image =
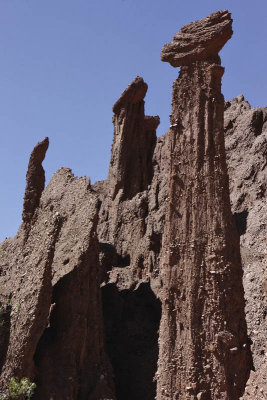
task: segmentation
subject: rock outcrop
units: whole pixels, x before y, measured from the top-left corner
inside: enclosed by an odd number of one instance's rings
[[[267,379],[266,338],[267,322],[266,318],[267,312],[267,293],[264,289],[267,267],[266,224],[267,206],[266,197],[267,175],[267,107],[252,109],[247,101],[241,95],[225,104],[224,120],[227,161],[230,178],[230,188],[232,209],[237,225],[240,236],[241,252],[244,273],[243,280],[246,302],[245,309],[249,335],[252,341],[252,350],[254,366],[256,371],[252,373],[244,399],[263,399],[267,390]]]
[[[159,117],[145,116],[143,99],[146,93],[147,87],[142,78],[137,77],[122,94],[113,107],[114,136],[108,180],[104,183],[93,185],[102,202],[99,213],[98,235],[100,244],[100,256],[102,276],[102,294],[104,302],[104,315],[106,332],[107,348],[114,370],[117,396],[121,399],[127,398],[131,400],[144,397],[148,400],[154,399],[156,392],[156,385],[153,379],[156,369],[158,350],[158,331],[161,312],[160,302],[152,291],[149,283],[151,279],[155,285],[159,285],[157,278],[163,221],[156,218],[157,207],[155,197],[159,196],[160,187],[165,185],[152,177],[158,161],[153,156],[156,140],[156,129],[159,123]]]
[[[69,168],[60,168],[44,190],[45,175],[42,164],[48,145],[47,137],[34,148],[29,162],[23,212],[23,222],[16,236],[3,242],[0,249],[0,388],[5,391],[11,376],[26,376],[38,384],[34,399],[50,400],[155,400],[195,399],[200,400],[236,400],[242,397],[252,364],[250,349],[251,341],[247,335],[246,318],[251,339],[255,372],[251,373],[243,399],[263,399],[266,381],[265,353],[267,277],[265,272],[266,252],[266,198],[267,108],[252,109],[242,96],[225,103],[220,89],[223,71],[218,53],[232,34],[232,19],[225,9],[185,26],[162,51],[162,60],[183,68],[173,87],[171,126],[164,136],[156,138],[159,116],[146,116],[144,110],[147,85],[139,76],[127,87],[113,107],[114,136],[108,178],[91,186],[88,178],[75,178]]]
[[[1,260],[6,273],[1,275],[1,285],[5,286],[6,293],[0,297],[2,305],[9,298],[11,311],[8,329],[8,347],[1,350],[5,353],[0,381],[3,390],[12,376],[26,376],[37,382],[36,399],[85,399],[114,398],[111,368],[104,350],[104,335],[98,271],[98,257],[99,251],[96,230],[98,219],[98,199],[90,187],[90,180],[86,178],[75,178],[70,170],[62,168],[55,174],[47,187],[43,192],[31,223],[26,242],[24,234],[25,228],[24,223],[14,239],[3,244],[5,255]],[[32,201],[28,192],[29,203]],[[35,199],[35,192],[31,192]]]
[[[94,186],[102,201],[99,214],[98,235],[103,253],[108,252],[107,257],[103,256],[103,260],[107,259],[110,264],[103,267],[108,268],[117,266],[118,270],[111,273],[124,273],[124,285],[133,286],[135,282],[139,282],[141,275],[148,275],[153,269],[150,259],[150,240],[148,236],[154,233],[147,231],[147,223],[151,216],[149,193],[151,192],[151,187],[155,185],[153,178],[155,161],[153,157],[156,141],[156,129],[159,123],[159,116],[145,116],[143,98],[148,87],[142,78],[137,77],[122,94],[113,107],[114,113],[114,135],[108,179],[99,189],[99,185]],[[111,246],[116,255],[116,260],[110,256]],[[140,266],[136,268],[132,266]]]
[[[42,192],[45,186],[45,173],[42,164],[47,150],[49,145],[49,139],[46,137],[43,141],[38,143],[34,148],[31,154],[28,167],[26,178],[26,188],[24,198],[23,212],[22,214],[23,224],[25,232],[25,240],[26,240],[30,230],[30,228],[35,211],[39,204]]]
[[[162,61],[169,62],[173,67],[177,67],[187,65],[197,61],[206,60],[215,57],[231,37],[233,33],[232,28],[232,21],[229,12],[226,10],[222,10],[214,13],[199,21],[196,21],[182,27],[179,33],[175,34],[172,42],[165,45],[162,50],[161,57]]]
[[[173,49],[182,60],[178,65],[184,65],[173,88],[170,142],[170,163],[167,213],[164,232],[161,267],[161,275],[163,283],[162,304],[162,315],[160,331],[160,348],[157,378],[157,399],[187,399],[196,398],[208,400],[239,399],[244,390],[252,365],[244,311],[244,295],[242,283],[242,269],[238,234],[235,228],[230,208],[229,187],[225,156],[223,122],[224,100],[221,91],[221,80],[224,70],[216,53],[231,35],[231,18],[227,12],[214,14],[208,18],[186,27],[186,32],[192,32],[198,39],[204,29],[203,46],[213,49],[213,54],[203,52],[200,57],[197,49],[194,57],[185,58],[183,46],[184,40],[183,33],[175,35],[176,45]],[[229,34],[224,34],[220,24],[212,26],[212,34],[205,44],[205,29],[221,15],[223,16],[223,26]]]
[[[145,117],[144,112],[144,99],[147,89],[147,84],[138,76],[126,89],[113,107],[114,115],[113,119],[114,127],[114,137],[112,149],[108,180],[108,187],[109,185],[108,195],[114,200],[119,191],[124,199],[130,199],[135,195],[145,190],[151,182],[153,174],[152,158],[156,141],[156,129],[159,123],[159,117]]]

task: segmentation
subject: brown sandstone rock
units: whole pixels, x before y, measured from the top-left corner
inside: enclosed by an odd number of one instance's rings
[[[43,141],[38,143],[34,148],[31,154],[29,162],[28,169],[26,177],[26,186],[24,198],[23,211],[22,216],[25,233],[25,240],[26,240],[30,227],[34,213],[39,204],[41,195],[45,185],[45,173],[42,164],[47,150],[49,145],[49,139],[46,137]]]
[[[149,254],[149,242],[147,228],[147,224],[150,219],[150,214],[148,193],[152,193],[150,188],[156,186],[158,192],[160,183],[151,182],[157,161],[152,157],[156,143],[156,129],[159,123],[159,117],[145,116],[143,96],[145,95],[147,87],[142,78],[138,77],[128,87],[123,93],[113,108],[115,112],[113,120],[114,124],[114,135],[108,179],[101,185],[97,184],[93,187],[98,193],[102,202],[99,215],[98,233],[103,252],[101,256],[104,264],[107,259],[110,267],[119,267],[115,274],[122,272],[125,276],[123,285],[133,286],[143,273],[146,280],[148,279],[148,272],[153,270],[153,266],[147,267],[151,262]],[[109,252],[114,249],[116,257]],[[110,269],[106,264],[105,268]]]
[[[29,165],[24,205],[23,224],[15,238],[6,240],[1,244],[0,265],[0,304],[5,313],[0,325],[0,353],[1,383],[4,388],[10,377],[26,375],[37,382],[36,399],[72,399],[106,400],[115,399],[113,377],[106,350],[112,363],[117,400],[154,399],[158,380],[157,399],[237,400],[242,393],[251,365],[251,360],[244,316],[244,305],[238,236],[231,217],[226,160],[230,177],[231,203],[241,240],[241,253],[245,273],[243,279],[246,298],[246,316],[253,345],[255,372],[250,377],[244,399],[261,399],[265,387],[264,340],[266,318],[263,288],[266,226],[266,109],[250,110],[249,104],[241,97],[226,103],[225,122],[227,161],[225,157],[223,134],[223,99],[220,88],[223,71],[217,54],[232,34],[230,14],[225,10],[183,27],[171,44],[164,47],[163,58],[174,66],[183,65],[179,78],[174,84],[171,126],[166,134],[156,140],[159,117],[144,116],[144,98],[148,85],[138,76],[114,105],[114,138],[108,179],[90,186],[89,179],[75,178],[69,169],[58,170],[44,192],[44,172],[41,165],[49,141],[40,142],[33,151]],[[161,311],[160,297],[163,313],[160,332],[160,354],[158,359],[158,333]],[[101,282],[103,314],[99,288]],[[165,225],[164,244],[162,249],[162,236]],[[98,198],[101,204],[98,217]],[[158,373],[153,380],[158,362]]]
[[[245,309],[249,335],[252,340],[252,350],[255,372],[251,374],[245,394],[243,399],[263,399],[266,392],[267,350],[266,346],[267,314],[267,295],[264,291],[267,267],[267,226],[266,221],[267,209],[266,196],[267,174],[267,108],[252,109],[247,101],[241,95],[225,104],[225,134],[227,161],[230,178],[230,187],[232,211],[236,221],[240,236],[241,253],[244,272],[243,281],[246,303]]]
[[[102,270],[102,293],[104,301],[104,314],[108,352],[114,368],[117,395],[119,399],[127,398],[131,400],[138,398],[154,399],[156,386],[153,380],[156,369],[158,350],[158,333],[160,314],[160,303],[155,296],[160,286],[158,269],[161,243],[161,238],[164,222],[164,201],[166,180],[163,172],[162,176],[160,170],[165,171],[165,154],[166,138],[159,138],[156,145],[156,131],[160,118],[144,116],[144,106],[139,97],[139,103],[124,105],[120,110],[115,106],[114,125],[114,138],[108,180],[104,183],[98,183],[93,186],[102,201],[99,214],[98,234],[100,243],[100,258]],[[127,93],[135,91],[136,81],[141,85],[142,79],[138,78],[126,89]],[[119,180],[120,188],[114,197],[110,189],[116,187]],[[117,169],[126,164],[126,170],[130,169],[126,180],[125,170]],[[119,121],[118,116],[126,116]],[[157,150],[153,153],[155,143]],[[124,178],[120,180],[119,173]],[[124,98],[124,92],[120,99]]]
[[[96,230],[98,218],[98,199],[90,187],[90,180],[86,178],[75,178],[70,169],[60,169],[43,192],[31,223],[28,238],[24,242],[24,224],[14,239],[4,244],[5,257],[1,262],[0,286],[6,286],[6,293],[0,297],[2,302],[10,296],[12,305],[8,330],[8,347],[2,349],[6,355],[2,361],[1,386],[5,389],[12,376],[26,376],[37,383],[35,398],[39,400],[84,399],[96,400],[100,398],[114,399],[112,373],[105,351],[98,268],[98,255],[99,251]]]
[[[221,91],[221,79],[224,70],[216,53],[230,37],[230,33],[224,37],[217,48],[217,35],[211,36],[210,40],[202,43],[208,50],[199,57],[198,49],[193,50],[193,55],[182,62],[191,65],[182,66],[179,78],[174,82],[173,91],[170,142],[171,142],[168,202],[163,242],[161,273],[163,283],[162,304],[162,315],[160,331],[160,348],[157,378],[157,399],[191,399],[197,397],[207,400],[237,400],[242,394],[252,366],[244,312],[244,294],[242,284],[242,270],[238,235],[231,215],[228,179],[225,156],[223,125],[224,100]],[[180,54],[179,45],[183,46],[183,37],[176,36],[178,58]],[[226,19],[227,33],[231,31],[231,18],[225,11]],[[209,48],[213,49],[213,62],[209,58]],[[204,20],[204,24],[214,20],[214,15]],[[203,26],[200,21],[197,26]]]
[[[232,21],[230,13],[226,10],[222,10],[214,13],[199,21],[196,21],[182,27],[179,33],[175,34],[172,42],[165,45],[162,50],[161,57],[162,61],[169,62],[173,67],[177,67],[190,64],[196,61],[206,60],[215,56],[215,57],[232,35]]]
[[[114,127],[114,139],[112,149],[108,180],[109,189],[108,194],[113,200],[120,190],[120,196],[126,199],[130,199],[136,194],[146,189],[151,182],[153,173],[152,160],[153,153],[156,142],[156,135],[155,131],[159,123],[159,117],[145,117],[144,112],[144,103],[143,99],[147,90],[147,84],[138,76],[127,88],[113,107],[114,115],[113,119]]]

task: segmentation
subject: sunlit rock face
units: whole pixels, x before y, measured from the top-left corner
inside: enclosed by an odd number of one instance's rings
[[[38,384],[33,399],[44,400],[155,400],[238,400],[242,395],[252,366],[251,347],[256,371],[251,374],[243,399],[262,399],[266,381],[265,347],[266,327],[266,275],[265,268],[267,116],[266,108],[252,109],[241,95],[226,103],[221,92],[221,79],[224,71],[218,53],[232,34],[232,20],[228,11],[223,10],[185,26],[162,51],[162,60],[181,68],[178,79],[174,82],[170,127],[164,136],[156,137],[159,116],[145,116],[145,97],[148,87],[141,77],[135,78],[121,95],[113,107],[114,134],[108,178],[91,186],[89,178],[76,178],[67,167],[57,171],[45,189],[45,175],[42,164],[48,145],[48,138],[36,145],[30,157],[23,208],[23,222],[16,236],[0,244],[0,388],[5,391],[12,376],[26,376]],[[247,335],[246,318],[253,345]],[[241,256],[244,271],[242,284]]]
[[[193,22],[181,28],[180,32],[174,35],[172,42],[165,45],[162,50],[161,55],[162,61],[169,62],[173,67],[177,67],[190,64],[197,61],[206,60],[217,56],[218,52],[222,49],[225,44],[231,37],[233,33],[232,28],[232,22],[231,15],[227,10],[223,10],[214,13],[203,19],[202,20]]]
[[[169,155],[170,163],[167,212],[164,230],[160,270],[163,283],[162,302],[162,315],[160,331],[160,349],[158,367],[157,399],[190,399],[194,398],[215,400],[238,399],[242,395],[252,364],[244,310],[244,293],[242,283],[242,270],[238,235],[231,212],[229,193],[229,185],[226,162],[223,125],[224,99],[221,93],[221,80],[224,70],[220,64],[220,59],[217,53],[232,35],[230,13],[222,11],[182,28],[179,34],[175,35],[173,42],[163,48],[162,59],[174,66],[182,66],[178,79],[174,82],[173,91]]]

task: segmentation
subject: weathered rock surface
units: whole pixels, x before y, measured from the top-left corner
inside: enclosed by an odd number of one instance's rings
[[[25,233],[25,241],[29,233],[30,228],[33,217],[36,209],[39,205],[41,195],[45,185],[45,173],[42,164],[47,150],[49,145],[49,139],[46,137],[43,141],[38,143],[33,150],[30,157],[26,179],[26,188],[24,198],[23,212],[22,216]]]
[[[226,10],[222,10],[214,13],[199,21],[196,21],[182,27],[179,33],[175,34],[172,42],[165,45],[162,50],[161,57],[162,61],[169,62],[173,67],[177,67],[190,64],[196,61],[206,60],[215,56],[216,57],[218,53],[233,34],[232,27],[232,21],[230,13]]]
[[[144,112],[144,103],[143,99],[147,90],[147,85],[142,78],[137,77],[122,94],[113,107],[114,115],[113,119],[114,127],[114,135],[109,172],[108,183],[109,189],[108,194],[113,200],[120,193],[124,198],[129,199],[146,189],[151,182],[153,173],[152,160],[153,153],[156,142],[156,129],[159,123],[159,117],[145,117]]]
[[[90,186],[89,178],[75,178],[70,169],[59,169],[45,190],[42,163],[49,140],[37,144],[30,159],[23,211],[23,223],[16,237],[2,242],[0,252],[0,356],[1,388],[5,388],[11,375],[26,376],[37,382],[36,399],[107,400],[167,399],[236,400],[242,395],[251,366],[250,343],[246,333],[245,312],[252,344],[253,358],[256,371],[251,374],[243,399],[263,399],[266,382],[265,346],[266,324],[266,253],[266,108],[251,109],[241,96],[225,104],[225,120],[226,158],[224,148],[223,125],[224,101],[220,87],[223,71],[217,54],[232,34],[230,13],[221,10],[204,19],[185,26],[163,50],[163,59],[175,66],[182,65],[180,76],[174,83],[171,126],[167,133],[156,139],[159,117],[145,116],[144,103],[147,85],[139,76],[130,84],[113,107],[114,137],[108,179]],[[231,205],[240,237],[241,253],[244,268],[243,285],[245,290],[246,304],[244,298],[238,236],[231,214],[226,162],[230,179]]]
[[[7,349],[3,349],[5,353],[1,377],[2,388],[6,387],[12,376],[27,376],[37,382],[36,399],[85,399],[114,398],[111,368],[105,353],[104,346],[103,324],[98,271],[98,243],[96,232],[98,217],[98,199],[90,188],[90,181],[86,178],[75,178],[70,169],[60,169],[54,176],[42,195],[26,242],[24,240],[24,224],[14,239],[1,245],[5,255],[1,260],[2,271],[1,286],[5,286],[5,292],[1,297],[1,303],[10,298],[11,308]]]
[[[127,398],[131,400],[144,396],[147,400],[154,399],[156,392],[156,385],[153,379],[156,369],[158,350],[157,344],[160,315],[160,305],[149,285],[150,278],[156,294],[159,285],[159,259],[164,216],[158,209],[158,202],[163,203],[161,196],[167,182],[165,178],[161,181],[155,171],[159,172],[160,168],[164,169],[162,160],[164,156],[159,149],[165,147],[165,138],[160,139],[156,145],[156,129],[159,123],[159,117],[144,116],[144,97],[147,87],[141,78],[136,78],[121,96],[113,108],[114,136],[108,180],[102,184],[98,183],[93,186],[102,201],[99,214],[98,234],[100,245],[100,258],[102,270],[102,293],[104,300],[104,313],[108,351],[114,369],[116,388],[118,399]],[[114,305],[115,312],[110,310],[110,304]],[[155,145],[158,149],[153,157]],[[140,318],[147,322],[139,322]]]
[[[252,370],[251,375],[249,380],[247,383],[246,389],[244,395],[241,399],[244,400],[264,400],[266,399],[267,387],[267,366],[265,361],[265,364],[260,367],[262,368],[260,368],[254,372]]]
[[[251,376],[246,393],[245,399],[262,399],[267,390],[266,381],[267,361],[266,357],[267,305],[267,292],[263,291],[266,278],[267,265],[266,226],[267,205],[266,198],[267,174],[267,108],[252,109],[245,98],[241,95],[225,104],[225,138],[228,169],[230,177],[230,187],[232,210],[235,217],[240,235],[241,253],[244,271],[243,282],[245,291],[246,305],[245,309],[249,335],[252,340],[252,351],[254,364],[256,371]]]
[[[159,123],[159,117],[144,116],[144,102],[142,97],[146,92],[147,86],[141,78],[137,77],[121,96],[113,108],[115,111],[113,119],[114,125],[114,135],[108,179],[100,188],[98,184],[94,186],[102,201],[99,215],[98,234],[102,252],[103,263],[106,258],[110,265],[118,268],[114,274],[122,272],[125,276],[124,281],[125,287],[134,286],[134,282],[138,282],[142,274],[147,281],[149,277],[149,271],[153,271],[153,259],[159,255],[160,244],[155,243],[155,247],[158,247],[157,255],[149,248],[151,243],[149,236],[153,235],[153,226],[148,233],[147,224],[153,210],[149,209],[151,201],[148,197],[152,186],[155,192],[152,196],[158,196],[160,182],[151,181],[158,161],[153,156],[156,140],[156,129]],[[135,99],[134,103],[125,103],[125,98]],[[115,252],[115,261],[110,253],[112,247]],[[133,265],[139,265],[138,268],[132,268]],[[107,257],[103,256],[107,251]],[[155,237],[155,242],[159,239]],[[104,266],[109,269],[108,265]]]
[[[171,144],[167,215],[164,230],[161,272],[163,283],[161,328],[160,329],[160,349],[158,367],[158,381],[157,399],[190,399],[197,396],[206,399],[239,399],[243,392],[252,366],[244,312],[244,296],[242,284],[242,270],[239,246],[239,240],[230,209],[229,186],[225,156],[223,123],[224,101],[221,91],[221,80],[224,70],[220,65],[219,56],[210,61],[208,53],[200,58],[196,49],[196,56],[183,62],[190,65],[182,66],[179,77],[173,87],[172,113],[171,118],[172,128],[170,136]],[[204,46],[217,49],[216,34]],[[175,38],[178,43],[178,57],[180,54],[179,44],[183,45],[183,36]],[[231,24],[229,13],[226,21]],[[209,18],[203,22],[209,24]],[[228,38],[227,34],[222,46]],[[200,29],[203,24],[199,22]]]

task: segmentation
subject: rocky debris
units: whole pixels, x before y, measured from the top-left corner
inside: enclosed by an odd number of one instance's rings
[[[267,174],[267,107],[252,109],[242,95],[225,103],[225,139],[228,169],[230,177],[230,187],[232,211],[235,217],[240,236],[241,253],[244,272],[243,283],[245,291],[246,305],[245,309],[249,335],[252,340],[252,349],[254,365],[256,371],[252,376],[249,382],[250,386],[249,393],[254,388],[256,394],[255,377],[264,379],[266,375],[267,363],[266,352],[267,354],[266,341],[267,321],[266,317],[267,311],[267,295],[264,291],[267,267],[266,224],[267,207],[266,198]],[[259,393],[260,398],[264,395]],[[263,385],[259,384],[258,389]]]
[[[151,182],[153,173],[152,158],[156,141],[156,129],[159,123],[159,117],[145,117],[144,112],[144,103],[143,99],[147,90],[147,84],[138,76],[127,88],[113,107],[114,115],[113,119],[114,127],[114,138],[112,148],[108,180],[109,187],[108,194],[113,200],[120,192],[119,196],[123,196],[124,199],[130,199],[138,193],[146,189]]]
[[[47,150],[49,145],[49,140],[47,137],[41,142],[37,143],[32,152],[29,160],[28,169],[26,177],[26,186],[24,198],[23,211],[22,215],[24,230],[25,228],[25,240],[27,238],[35,211],[39,204],[42,192],[44,188],[45,184],[45,173],[42,164]]]
[[[208,59],[216,56],[233,34],[231,14],[227,10],[223,10],[214,13],[203,19],[202,20],[193,22],[181,28],[180,32],[174,35],[173,42],[167,44],[162,48],[161,57],[162,61],[168,62],[174,67],[188,65],[194,62]]]
[[[242,400],[266,400],[267,386],[267,367],[266,362],[259,370],[255,372],[251,372],[251,375],[247,383],[246,389],[244,395],[241,399]]]
[[[1,376],[1,385],[4,389],[12,376],[26,376],[37,382],[35,398],[41,399],[85,399],[96,400],[100,398],[115,399],[111,368],[104,349],[104,334],[98,270],[98,258],[99,250],[96,229],[98,218],[98,199],[90,187],[90,180],[86,178],[75,178],[70,169],[62,168],[55,174],[47,187],[43,192],[32,222],[27,241],[22,240],[24,225],[15,239],[16,247],[13,242],[5,244],[5,258],[1,262],[5,267],[6,273],[0,277],[1,285],[6,286],[5,300],[10,298],[11,308],[9,330],[8,348],[3,350],[5,354]],[[0,301],[4,302],[3,294]]]
[[[187,65],[182,67],[178,79],[174,82],[173,89],[169,158],[170,163],[167,212],[164,230],[161,260],[161,274],[163,289],[161,296],[162,304],[162,317],[160,327],[160,347],[157,377],[157,400],[182,398],[187,399],[195,397],[213,400],[238,400],[243,393],[252,365],[244,311],[244,295],[242,283],[242,270],[239,245],[239,239],[230,210],[229,186],[225,156],[223,123],[224,101],[221,91],[221,80],[224,70],[219,64],[219,58],[216,54],[231,35],[231,21],[229,12],[221,12],[191,26],[192,33],[197,37],[199,31],[204,36],[203,45],[208,50],[200,53],[194,44],[191,57],[185,57],[182,52],[182,60],[175,65]],[[182,34],[176,36],[177,47],[172,47],[179,59],[184,42]],[[201,28],[214,23],[219,25],[212,27],[215,33],[206,40]],[[222,17],[225,28],[221,28],[218,17]],[[187,26],[183,31],[190,32],[190,27]],[[170,62],[173,66],[174,55]],[[218,35],[221,39],[218,46]],[[214,58],[210,60],[211,52]]]

